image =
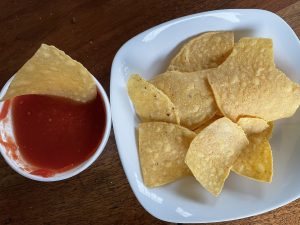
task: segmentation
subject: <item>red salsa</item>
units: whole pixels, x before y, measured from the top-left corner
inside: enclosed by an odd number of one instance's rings
[[[13,127],[15,138],[21,154],[28,163],[39,168],[35,173],[39,175],[53,173],[53,171],[62,171],[70,169],[80,164],[89,158],[97,149],[102,139],[105,128],[106,120],[106,116],[104,102],[98,92],[97,98],[87,103],[79,103],[72,100],[60,97],[37,95],[27,95],[15,97],[12,103],[12,109]]]

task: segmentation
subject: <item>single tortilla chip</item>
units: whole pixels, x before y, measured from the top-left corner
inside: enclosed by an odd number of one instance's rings
[[[157,187],[174,181],[191,174],[184,161],[186,153],[189,147],[190,143],[196,135],[195,133],[181,126],[173,124],[161,122],[149,122],[139,124],[139,155],[143,179],[146,186],[151,187]]]
[[[264,132],[248,135],[249,144],[242,152],[238,158],[235,162],[231,170],[238,174],[254,180],[265,182],[271,182],[273,173],[273,160],[271,148],[268,138],[269,138],[272,131],[273,126],[271,124]]]
[[[205,189],[217,197],[222,189],[225,181],[229,174],[232,166],[243,150],[249,143],[244,131],[236,124],[227,118],[224,117],[217,120],[200,132],[194,139],[190,145],[185,161],[195,177]]]
[[[183,74],[183,73],[176,71],[170,71],[156,76],[153,80],[149,81],[166,94],[171,100],[174,104],[177,109],[180,120],[181,125],[186,127],[192,130],[198,127],[203,123],[212,118],[215,114],[217,110],[217,106],[215,102],[213,94],[207,80],[205,71],[201,71]]]
[[[51,95],[69,98],[76,101],[85,102],[89,101],[95,98],[97,93],[96,85],[92,76],[84,66],[67,55],[62,51],[53,46],[49,46],[43,43],[32,58],[27,61],[15,75],[5,95],[1,100],[6,100],[17,96],[30,94]]]
[[[134,105],[136,112],[140,118],[143,122],[156,121],[175,123],[179,124],[179,119],[178,114],[174,105],[171,101],[167,95],[166,95],[152,84],[148,82],[138,75],[132,75],[128,81],[128,92],[131,99]]]
[[[240,117],[257,117],[266,120],[267,122],[292,116],[300,105],[300,86],[296,83],[292,82],[284,73],[276,68],[274,62],[272,40],[263,38],[242,38],[236,45],[230,55],[222,65],[215,69],[209,71],[208,79],[214,93],[215,98],[218,105],[223,114],[235,121]]]
[[[268,122],[269,127],[262,132],[264,132],[264,136],[268,139],[270,139],[272,137],[272,133],[274,126],[274,122]]]
[[[261,133],[262,132],[269,127],[269,124],[264,120],[259,118],[243,117],[238,120],[238,125],[241,126],[245,133],[248,135]]]
[[[216,114],[215,116],[201,125],[201,126],[194,130],[195,133],[198,134],[205,128],[215,121],[223,117],[223,116],[218,115]]]
[[[224,61],[232,51],[234,44],[234,36],[233,32],[207,32],[193,38],[183,45],[183,46],[172,60],[167,70],[172,71],[192,72],[216,67],[223,63]]]

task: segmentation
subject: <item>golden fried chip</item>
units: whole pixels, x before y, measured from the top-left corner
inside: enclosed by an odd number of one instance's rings
[[[215,69],[209,71],[208,79],[214,93],[215,98],[218,105],[223,114],[235,121],[242,116],[258,117],[268,121],[273,121],[278,119],[292,116],[297,109],[300,103],[300,86],[288,79],[283,72],[275,68],[273,57],[272,39],[256,38],[242,38],[236,45],[230,55],[222,65]]]
[[[238,120],[238,125],[241,126],[245,133],[248,135],[260,133],[262,132],[269,127],[269,124],[264,120],[259,118],[243,117]]]
[[[270,139],[271,138],[274,125],[274,122],[268,122],[269,127],[263,131],[264,135],[267,139]]]
[[[168,96],[167,96],[161,91],[138,75],[132,75],[128,81],[128,92],[131,99],[134,105],[136,112],[140,118],[143,122],[154,121],[158,121],[174,123],[179,123],[179,118],[176,110],[174,105],[171,101]]]
[[[20,95],[35,94],[61,96],[82,102],[86,102],[96,97],[97,92],[95,83],[92,76],[84,66],[53,46],[49,46],[43,43],[32,58],[26,62],[23,66],[15,75],[5,95],[2,100],[9,99]]]
[[[269,137],[272,132],[272,125],[270,125],[264,132],[248,135],[249,144],[242,152],[238,158],[235,162],[231,170],[240,175],[245,176],[249,178],[257,180],[257,181],[270,182],[272,181],[273,167],[273,161],[271,147],[268,140]]]
[[[234,37],[233,32],[208,32],[193,38],[183,45],[183,46],[177,54],[172,60],[167,70],[170,71],[177,70],[175,71],[190,72],[197,71],[216,67],[222,63],[228,56],[231,52],[234,44]]]
[[[217,106],[215,102],[213,94],[207,80],[205,71],[201,71],[183,74],[183,73],[176,71],[169,71],[154,77],[154,79],[150,81],[153,84],[167,95],[171,100],[174,104],[177,109],[180,120],[181,125],[186,127],[192,130],[200,126],[200,125],[214,116],[217,110]]]
[[[161,122],[149,122],[139,124],[139,155],[143,179],[146,186],[151,187],[157,187],[174,181],[190,174],[190,172],[184,161],[186,153],[189,147],[190,143],[196,135],[195,133],[181,126],[173,124]]]
[[[224,117],[215,121],[198,134],[191,143],[187,153],[185,161],[195,177],[203,186],[207,190],[211,193],[216,196],[221,192],[225,181],[229,174],[230,169],[240,154],[249,142],[243,130],[236,124]]]
[[[218,109],[217,110],[216,115],[222,117],[224,117],[223,113]]]
[[[194,130],[195,133],[198,134],[205,128],[212,123],[217,120],[223,117],[224,116],[220,116],[216,114],[215,116],[201,125],[201,126]]]

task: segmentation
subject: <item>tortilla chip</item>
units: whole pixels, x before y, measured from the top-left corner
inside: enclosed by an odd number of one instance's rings
[[[141,168],[145,185],[149,187],[157,187],[174,181],[183,177],[191,174],[184,162],[185,156],[191,142],[196,135],[195,133],[181,126],[173,124],[161,122],[150,122],[148,123],[141,123],[139,126],[139,153]]]
[[[170,71],[156,76],[153,80],[149,81],[166,94],[171,100],[174,104],[177,109],[180,120],[181,125],[186,127],[192,130],[200,126],[200,125],[214,116],[217,110],[217,106],[215,102],[213,94],[207,80],[205,71],[196,72],[188,73],[183,74],[183,73],[176,71]]]
[[[224,116],[220,116],[216,114],[214,117],[204,123],[199,127],[195,130],[193,131],[197,134],[199,134],[202,130],[215,121],[223,117]]]
[[[6,100],[17,96],[30,94],[51,95],[69,98],[76,101],[85,102],[92,100],[96,97],[97,91],[95,83],[92,76],[84,66],[71,58],[62,51],[53,46],[49,46],[43,43],[32,58],[26,62],[23,66],[15,75],[5,95],[1,100]]]
[[[221,109],[218,109],[216,113],[217,116],[224,117],[223,113],[219,110]]]
[[[242,38],[236,45],[233,51],[224,63],[217,68],[209,71],[208,79],[214,93],[215,98],[218,105],[223,114],[235,121],[242,116],[259,117],[269,122],[275,120],[292,116],[297,109],[300,103],[300,86],[288,79],[283,72],[275,68],[273,54],[272,40],[261,38]]]
[[[233,171],[238,174],[258,181],[267,182],[271,182],[273,173],[273,160],[271,148],[268,139],[272,131],[273,126],[272,125],[264,131],[260,133],[248,135],[249,144],[242,152],[238,158],[233,165],[232,170]]]
[[[203,187],[211,193],[216,196],[221,192],[225,181],[228,176],[232,166],[240,154],[249,142],[243,130],[236,124],[224,117],[215,121],[198,134],[191,143],[187,153],[185,161],[188,166],[197,180],[201,183]]]
[[[245,133],[248,135],[261,133],[262,132],[269,127],[269,124],[264,120],[259,118],[243,117],[245,118],[240,118],[238,121],[238,125],[241,126]]]
[[[143,122],[156,121],[168,122],[173,123],[180,123],[179,118],[176,109],[174,105],[171,101],[168,96],[167,96],[161,91],[138,75],[132,75],[128,81],[128,92],[131,99],[134,105],[136,112],[140,118]]]
[[[272,137],[272,133],[274,126],[274,122],[268,122],[269,127],[263,131],[264,135],[267,139],[270,139]]]
[[[233,32],[208,32],[200,35],[193,38],[183,45],[183,46],[177,54],[172,60],[167,70],[172,71],[192,72],[216,67],[224,62],[224,61],[232,51],[234,43],[234,36]]]

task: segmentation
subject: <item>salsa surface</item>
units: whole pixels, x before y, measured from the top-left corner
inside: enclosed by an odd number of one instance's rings
[[[14,135],[21,154],[26,161],[32,165],[42,169],[62,171],[70,169],[80,164],[89,158],[96,150],[101,142],[105,128],[106,116],[104,103],[98,92],[96,99],[86,103],[79,103],[72,100],[60,97],[41,95],[27,95],[15,97],[12,103],[12,114]],[[36,173],[41,175],[40,172]]]

